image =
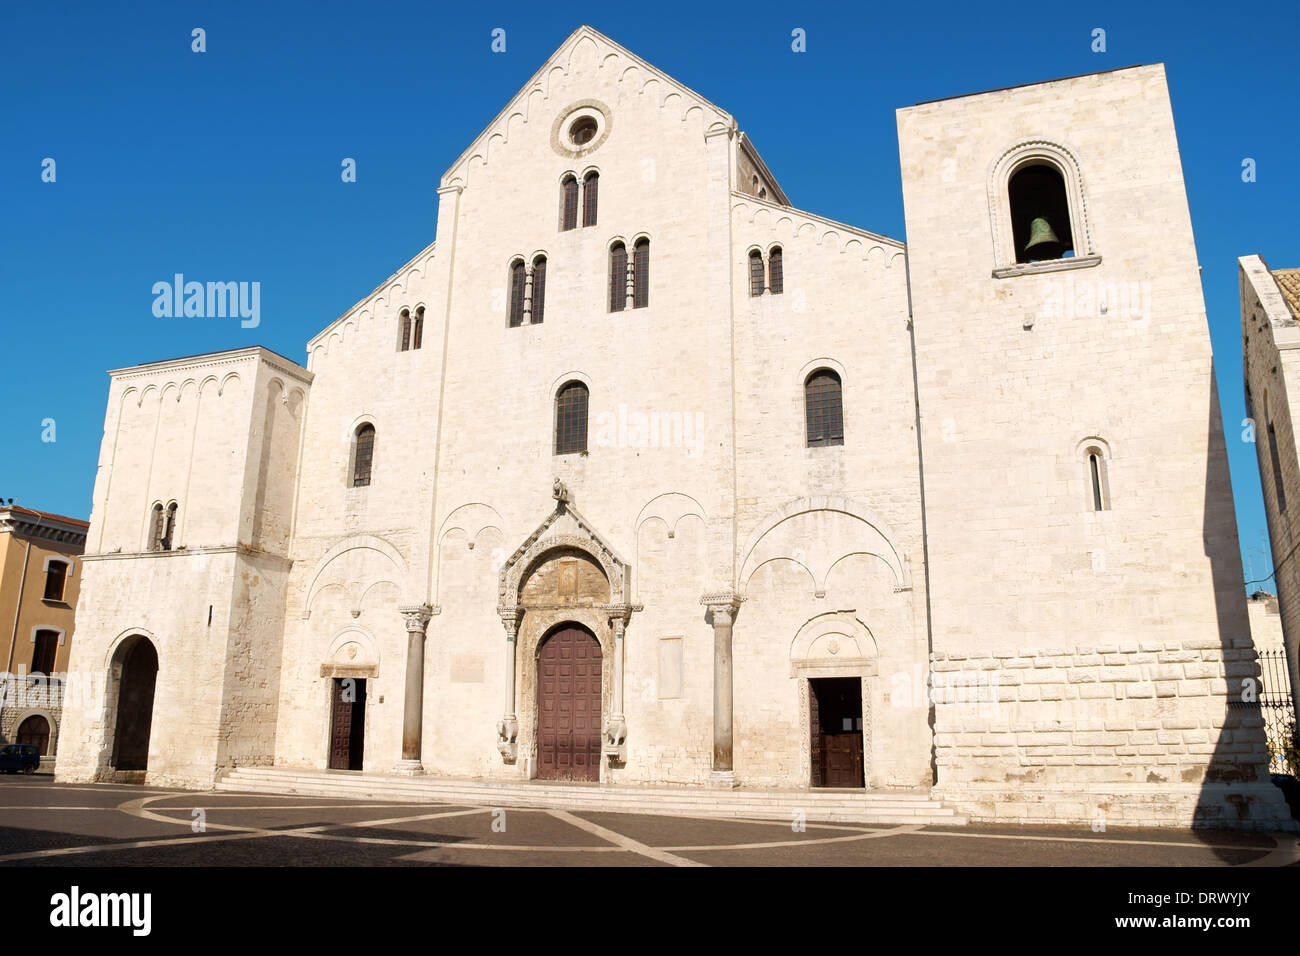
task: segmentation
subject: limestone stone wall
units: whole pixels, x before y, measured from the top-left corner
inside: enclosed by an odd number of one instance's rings
[[[1269,781],[1263,725],[1258,709],[1242,705],[1242,680],[1259,678],[1258,655],[1247,637],[1224,648],[1216,640],[1134,641],[1077,647],[934,653],[932,695],[935,702],[935,757],[942,794],[982,818],[1065,824],[1252,824],[1267,828],[1279,819],[1279,794]],[[1165,796],[1131,799],[1145,788]]]
[[[141,635],[153,645],[159,659],[149,740],[148,783],[173,786],[209,786],[222,770],[242,763],[270,763],[288,566],[287,551],[300,433],[311,376],[265,349],[253,348],[114,372],[77,611],[78,639],[71,655],[63,724],[64,740],[77,742],[62,755],[56,772],[60,780],[111,779],[123,643]],[[151,551],[147,516],[154,501],[177,502],[178,518],[170,550]]]
[[[1249,663],[1234,658],[1250,646],[1225,446],[1192,234],[1163,66],[1157,64],[902,108],[898,114],[916,347],[935,673],[976,669],[1006,676],[998,688],[999,716],[991,722],[970,708],[935,706],[937,789],[988,818],[1025,817],[1010,805],[1052,803],[1068,793],[1110,793],[1108,815],[1129,820],[1223,820],[1225,789],[1259,779],[1263,730],[1227,709],[1227,686]],[[1008,178],[1026,162],[1048,162],[1061,172],[1067,192],[1075,255],[1053,263],[1018,264],[1010,224]],[[1101,449],[1105,504],[1096,511],[1086,451]],[[1246,818],[1258,822],[1278,813],[1270,787],[1262,785]],[[1158,811],[1151,803],[1181,787],[1177,804]]]
[[[935,650],[944,651],[1148,640],[1233,639],[1248,635],[1229,477],[1196,256],[1164,70],[1156,64],[902,108],[898,119],[915,322]],[[1000,158],[1040,152],[1046,142],[1080,184],[1073,206],[1078,257],[1072,269],[1032,269],[994,277],[1004,262],[995,239],[1005,200]],[[1091,510],[1083,443],[1099,443],[1108,456],[1109,509]]]
[[[1192,821],[1248,802],[1243,820],[1258,823],[1259,728],[1226,705],[1249,640],[1221,424],[1187,207],[1163,68],[1138,68],[921,105],[898,115],[909,246],[789,206],[745,148],[736,119],[589,28],[578,30],[446,171],[440,186],[435,240],[308,343],[308,374],[257,350],[121,371],[112,383],[91,534],[100,556],[85,580],[86,668],[108,668],[115,642],[146,630],[161,654],[155,782],[206,783],[221,768],[248,763],[323,769],[329,756],[329,684],[339,672],[367,679],[364,770],[390,772],[401,761],[408,634],[401,608],[428,605],[421,762],[427,773],[506,780],[529,778],[537,648],[550,627],[572,619],[594,632],[604,648],[603,707],[612,715],[616,652],[610,614],[625,615],[623,699],[627,758],[602,765],[602,783],[706,783],[713,769],[715,632],[701,596],[734,592],[734,772],[744,786],[809,787],[810,682],[824,676],[861,679],[866,779],[872,788],[931,786],[989,819],[1069,793],[1096,793],[1115,820]],[[999,178],[1024,148],[1064,158],[1075,195],[1077,261],[1044,269],[1009,265]],[[582,565],[569,602],[548,554],[521,595],[502,575],[539,534],[587,542],[605,557]],[[842,380],[843,445],[807,447],[804,381],[820,368]],[[610,246],[649,238],[648,306],[610,310]],[[999,673],[995,718],[928,699],[932,662],[937,676]],[[546,258],[544,320],[509,326],[509,264]],[[586,451],[555,454],[556,395],[570,381],[589,390]],[[108,704],[66,717],[85,741],[66,778],[103,775]],[[561,181],[600,174],[596,224],[561,230]],[[151,500],[181,501],[180,552],[142,555]],[[782,251],[784,290],[750,295],[748,253]],[[1108,508],[1090,511],[1084,447],[1105,448]],[[354,487],[355,434],[365,424],[377,431],[369,483]],[[497,746],[497,720],[518,716],[520,760],[505,761]],[[420,347],[402,348],[402,312],[423,316]],[[503,620],[521,607],[512,675]],[[597,122],[590,143],[567,138],[577,116]]]
[[[865,636],[855,639],[861,661],[840,674],[866,680],[871,712],[869,778],[873,786],[927,786],[932,781],[928,719],[923,693],[911,691],[924,683],[928,655],[916,421],[904,251],[901,243],[794,209],[737,195],[732,206],[732,282],[736,348],[736,580],[746,599],[735,622],[736,771],[744,780],[771,786],[808,786],[807,676],[797,639],[801,629],[838,614],[857,621]],[[804,382],[818,369],[830,369],[841,378],[844,444],[807,447]],[[759,249],[769,267],[774,247],[782,249],[783,291],[751,296],[748,252]]]
[[[1279,603],[1277,596],[1257,591],[1248,598],[1248,610],[1252,641],[1257,651],[1266,651],[1283,650],[1284,640]]]
[[[86,781],[111,778],[116,714],[116,686],[121,677],[118,649],[130,636],[141,635],[155,645],[158,663],[149,746],[150,783],[167,786],[207,786],[214,780],[221,730],[221,706],[231,608],[237,559],[233,552],[207,553],[175,551],[148,557],[87,556],[78,613],[78,640],[72,654],[63,723],[64,745],[55,775],[59,781]],[[212,626],[207,624],[209,606],[212,610]]]
[[[1300,529],[1296,520],[1300,499],[1300,457],[1297,453],[1296,419],[1300,412],[1300,326],[1263,259],[1257,255],[1239,258],[1243,361],[1248,420],[1242,425],[1241,436],[1255,442],[1269,535],[1284,644],[1287,654],[1293,701],[1300,701],[1300,566],[1294,558],[1300,542]],[[1272,464],[1271,440],[1275,440],[1282,488],[1280,498]],[[1273,426],[1274,438],[1270,440],[1269,425]],[[1280,506],[1284,497],[1288,508]]]

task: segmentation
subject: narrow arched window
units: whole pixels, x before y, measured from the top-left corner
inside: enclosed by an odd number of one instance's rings
[[[571,175],[562,180],[562,190],[561,231],[573,230],[577,224],[578,200],[578,183],[575,177]]]
[[[509,327],[516,327],[522,324],[524,313],[526,277],[526,268],[523,260],[515,260],[510,267]]]
[[[545,291],[546,265],[547,261],[545,256],[540,255],[534,259],[533,268],[531,306],[531,322],[537,324],[543,321]]]
[[[756,297],[762,294],[764,287],[764,266],[761,252],[753,249],[749,254],[750,297]]]
[[[1287,505],[1280,458],[1274,425],[1270,422],[1267,426],[1267,433],[1274,487],[1279,513],[1285,512]]]
[[[421,349],[423,324],[425,310],[423,306],[417,308],[414,322],[411,348],[416,350]]]
[[[354,463],[352,481],[352,487],[370,486],[371,477],[376,430],[373,425],[367,423],[360,426],[355,433]]]
[[[1110,506],[1106,457],[1101,449],[1095,446],[1091,446],[1086,449],[1085,456],[1090,505],[1092,510],[1098,512],[1108,510]]]
[[[648,238],[642,238],[636,242],[634,248],[633,271],[634,286],[633,303],[633,308],[640,308],[648,306],[649,290],[649,264],[650,242]]]
[[[783,259],[781,247],[774,247],[769,254],[769,293],[773,295],[781,294],[783,290]]]
[[[582,224],[584,227],[593,226],[597,224],[599,174],[592,170],[584,177],[583,192],[583,220]]]
[[[842,406],[841,379],[835,372],[828,369],[821,369],[812,373],[805,381],[806,429],[808,447],[839,445],[844,444]]]
[[[582,382],[570,382],[562,387],[556,398],[555,453],[557,455],[585,452],[587,447],[588,389]]]
[[[67,562],[58,560],[49,560],[46,572],[46,577],[43,598],[45,600],[60,602],[64,600],[67,573],[69,566]]]
[[[401,310],[401,334],[399,348],[400,351],[406,351],[410,348],[410,344],[412,328],[412,321],[410,313],[408,309]]]
[[[1073,238],[1069,205],[1064,178],[1056,167],[1043,163],[1030,163],[1012,174],[1007,184],[1016,262],[1024,263],[1059,259],[1073,254]]]
[[[628,261],[626,247],[621,241],[611,246],[610,255],[609,294],[609,312],[623,311],[626,307],[626,292]]]
[[[159,503],[154,505],[152,515],[152,524],[150,548],[154,551],[164,550],[162,543],[165,533],[165,517],[163,505]]]
[[[162,540],[162,550],[172,550],[175,536],[175,529],[178,507],[177,503],[173,502],[167,507],[164,534]]]

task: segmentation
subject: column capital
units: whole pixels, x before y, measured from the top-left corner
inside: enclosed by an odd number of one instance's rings
[[[716,618],[725,615],[727,620],[722,623],[729,623],[735,616],[744,599],[732,589],[723,589],[711,592],[706,592],[702,597],[700,603],[712,611]]]
[[[724,136],[729,140],[739,131],[733,119],[732,125],[714,128],[705,133],[706,142],[716,137]]]
[[[404,616],[407,632],[423,632],[430,618],[439,613],[440,608],[430,606],[426,604],[399,606],[398,611]]]
[[[626,625],[630,620],[632,613],[643,610],[644,605],[624,603],[625,604],[612,604],[604,605],[600,608],[606,615],[611,624]]]
[[[517,605],[499,605],[497,611],[506,632],[507,641],[511,642],[515,640],[518,628],[524,609]]]

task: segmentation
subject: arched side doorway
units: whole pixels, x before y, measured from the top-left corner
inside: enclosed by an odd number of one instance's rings
[[[34,714],[24,719],[19,726],[16,733],[16,743],[23,745],[29,745],[36,746],[43,757],[49,755],[49,744],[51,732],[49,721],[41,715]]]
[[[112,768],[121,771],[143,771],[147,769],[158,662],[157,652],[152,642],[142,635],[134,635],[123,642],[113,656],[113,672],[119,673],[112,761]]]
[[[801,723],[805,729],[801,743],[801,754],[808,773],[808,785],[813,788],[862,788],[872,786],[874,749],[872,710],[877,691],[878,662],[875,637],[853,611],[834,611],[815,616],[802,626],[791,645],[791,677],[797,680]]]
[[[602,649],[596,637],[585,627],[569,622],[559,626],[542,642],[537,657],[537,778],[599,782],[602,745]]]

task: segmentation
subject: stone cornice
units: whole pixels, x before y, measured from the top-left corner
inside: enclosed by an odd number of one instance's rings
[[[767,166],[748,135],[741,131],[739,135],[739,147],[746,155],[776,192],[783,206],[792,208],[788,197]]]
[[[238,554],[243,556],[269,559],[287,566],[293,565],[293,560],[287,557],[251,548],[245,545],[192,548],[179,548],[167,551],[111,552],[81,555],[82,560],[90,562],[99,561],[133,559],[153,559],[174,558],[186,556],[194,557],[218,554]]]
[[[1026,275],[1040,274],[1096,267],[1101,264],[1102,258],[1099,254],[1060,259],[1017,264],[993,269],[991,275],[995,278],[1005,278]]]
[[[825,227],[821,236],[830,231],[843,231],[855,237],[893,247],[897,251],[906,252],[906,244],[902,241],[808,212],[789,205],[783,205],[768,199],[761,199],[748,193],[733,189],[731,193],[733,201],[732,209],[737,212],[741,203],[751,204],[768,210],[776,217],[783,215],[792,219],[797,218],[809,223],[819,224]]]
[[[74,544],[84,547],[88,529],[52,519],[45,515],[40,521],[14,515],[9,511],[0,516],[0,534],[10,533],[21,537],[37,538],[53,542]]]
[[[129,381],[154,375],[160,372],[218,367],[241,364],[258,358],[272,368],[309,386],[315,375],[290,360],[261,346],[253,346],[244,348],[165,360],[142,365],[110,370],[108,374],[116,380]]]
[[[350,319],[360,321],[361,314],[374,304],[378,298],[396,284],[401,284],[404,291],[411,276],[418,270],[425,276],[424,266],[434,258],[436,244],[436,240],[418,252],[381,283],[308,341],[305,348],[309,354],[317,347],[327,340],[329,335]]]

